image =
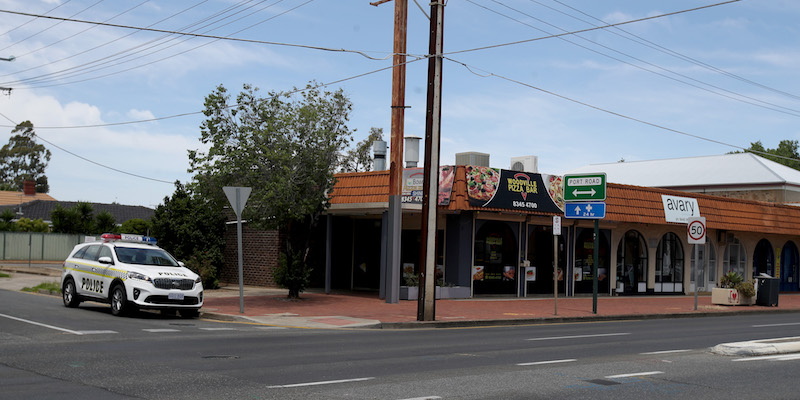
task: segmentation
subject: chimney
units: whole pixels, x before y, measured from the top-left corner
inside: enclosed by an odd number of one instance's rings
[[[36,193],[35,189],[36,183],[32,181],[27,180],[23,182],[23,191],[24,195],[29,196],[34,196]]]
[[[373,142],[373,149],[374,159],[373,170],[378,171],[387,170],[386,165],[387,143],[382,140],[377,140]]]
[[[410,136],[406,136],[404,145],[405,149],[405,156],[406,168],[415,168],[418,166],[419,158],[419,143],[422,137]]]

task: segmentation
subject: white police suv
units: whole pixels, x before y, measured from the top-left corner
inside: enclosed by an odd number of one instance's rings
[[[76,307],[83,301],[97,301],[110,303],[113,315],[123,315],[138,309],[156,309],[180,312],[181,317],[196,318],[203,303],[203,288],[200,276],[190,270],[166,251],[158,247],[154,238],[136,235],[103,234],[100,241],[83,243],[76,245],[64,263],[61,282],[63,303],[68,307]]]

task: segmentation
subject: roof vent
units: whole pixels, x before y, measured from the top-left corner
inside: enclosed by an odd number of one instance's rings
[[[422,137],[411,136],[407,136],[404,138],[405,144],[405,156],[406,168],[415,168],[418,166],[419,158],[419,144]]]
[[[489,167],[490,165],[490,154],[477,152],[465,152],[461,153],[455,153],[455,160],[457,165],[471,165]]]
[[[382,140],[377,140],[373,142],[373,149],[374,159],[373,170],[378,171],[386,170],[386,163],[387,143]]]

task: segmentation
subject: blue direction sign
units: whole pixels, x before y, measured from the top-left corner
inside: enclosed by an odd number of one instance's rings
[[[565,204],[565,218],[578,219],[601,219],[605,218],[606,210],[606,202],[570,202]]]

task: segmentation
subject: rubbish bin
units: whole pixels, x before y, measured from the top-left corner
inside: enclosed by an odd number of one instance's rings
[[[758,289],[757,293],[756,304],[762,306],[778,306],[778,302],[780,282],[780,278],[764,277],[757,278],[758,284]]]

